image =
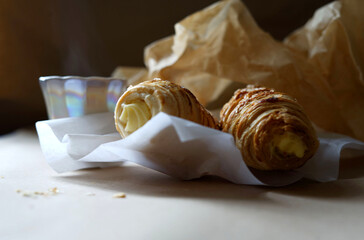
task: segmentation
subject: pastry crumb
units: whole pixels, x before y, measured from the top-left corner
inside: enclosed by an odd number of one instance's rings
[[[85,194],[88,196],[95,196],[97,194],[90,192]]]
[[[34,194],[35,195],[46,195],[46,193],[42,192],[35,191]]]
[[[17,193],[22,194],[22,196],[27,197],[31,197],[36,198],[38,196],[48,196],[55,195],[60,192],[59,191],[57,187],[52,188],[48,189],[48,191],[26,191],[19,189],[16,190]]]
[[[126,194],[122,192],[118,193],[117,193],[113,195],[113,198],[125,198],[126,196]]]
[[[30,192],[23,192],[22,195],[24,197],[33,197],[32,193]]]
[[[0,176],[0,179],[4,179],[5,177],[4,176]]]
[[[52,187],[54,188],[50,188],[48,191],[54,194],[55,194],[59,193],[59,189],[56,187]]]

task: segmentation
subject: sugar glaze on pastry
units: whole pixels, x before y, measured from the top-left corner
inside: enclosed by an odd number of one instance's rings
[[[122,137],[126,137],[141,127],[154,116],[160,112],[164,112],[171,115],[186,119],[205,126],[218,129],[218,123],[208,111],[201,105],[193,94],[189,90],[166,80],[153,79],[155,80],[146,81],[134,86],[130,86],[117,102],[114,115],[116,128]]]
[[[229,102],[225,104],[220,113],[222,130],[231,133],[234,137],[236,146],[238,147],[247,165],[253,168],[261,170],[291,170],[300,167],[309,159],[313,156],[317,149],[319,144],[314,128],[302,108],[295,99],[283,93],[275,91],[271,89],[260,87],[255,87],[250,85],[246,88],[237,90]]]

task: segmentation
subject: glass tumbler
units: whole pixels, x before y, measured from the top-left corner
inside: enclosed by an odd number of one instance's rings
[[[45,101],[49,119],[53,119],[67,117],[75,117],[89,114],[109,111],[113,112],[119,98],[125,91],[127,87],[127,81],[123,79],[104,77],[90,77],[68,76],[47,76],[38,78]]]

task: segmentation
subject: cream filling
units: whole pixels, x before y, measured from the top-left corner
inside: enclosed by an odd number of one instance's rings
[[[303,157],[307,147],[300,137],[295,134],[290,132],[287,132],[282,135],[276,136],[275,136],[273,140],[273,147],[279,150],[281,153],[290,155],[294,155],[299,158]]]
[[[139,101],[134,103],[128,104],[123,104],[122,110],[121,114],[119,118],[120,123],[123,125],[125,131],[129,133],[131,133],[135,131],[141,127],[152,117],[149,109],[147,104],[143,101]]]

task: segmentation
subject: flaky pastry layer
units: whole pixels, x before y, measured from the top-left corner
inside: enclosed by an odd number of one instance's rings
[[[237,90],[229,102],[225,104],[220,113],[222,131],[231,133],[234,137],[236,146],[240,149],[243,158],[247,165],[253,168],[261,170],[289,170],[297,168],[301,166],[309,159],[313,156],[317,149],[319,144],[314,128],[302,108],[295,99],[283,93],[275,91],[271,89],[260,87],[249,86],[246,88]]]
[[[145,124],[147,121],[160,112],[163,112],[175,116],[186,119],[205,126],[218,129],[218,123],[210,113],[201,105],[193,94],[189,90],[171,82],[166,80],[149,80],[134,86],[130,86],[124,94],[120,98],[117,103],[114,116],[116,128],[123,138],[127,136]]]

